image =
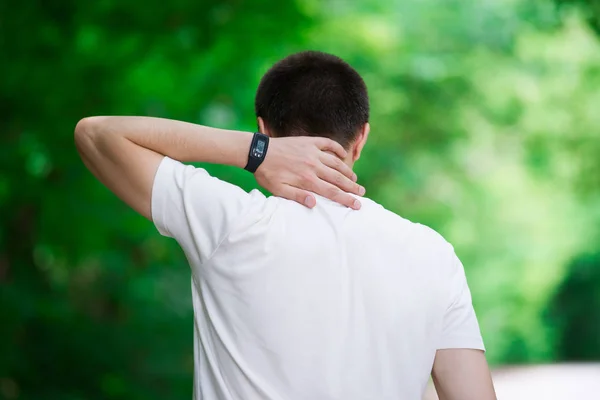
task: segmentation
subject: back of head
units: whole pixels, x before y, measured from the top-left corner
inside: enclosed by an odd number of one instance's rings
[[[291,55],[276,63],[263,77],[257,90],[255,101],[255,111],[257,116],[262,118],[270,134],[275,137],[290,136],[319,136],[331,138],[347,148],[353,141],[369,118],[369,104],[366,86],[360,75],[348,64],[338,57],[330,54],[314,51],[306,51]]]

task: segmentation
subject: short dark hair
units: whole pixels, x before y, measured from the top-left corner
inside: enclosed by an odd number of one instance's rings
[[[317,51],[303,51],[289,56],[273,65],[260,81],[255,98],[255,110],[257,118],[261,116],[273,137],[288,136],[321,136],[331,138],[346,147],[355,139],[361,128],[369,119],[369,103],[366,85],[360,75],[347,63],[337,56]]]

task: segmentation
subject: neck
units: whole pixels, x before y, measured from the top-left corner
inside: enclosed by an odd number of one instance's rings
[[[352,169],[353,169],[354,163],[352,155],[350,151],[348,151],[348,154],[346,158],[342,159],[343,162]],[[333,155],[337,158],[339,158],[336,154],[330,151],[326,150],[326,152]]]

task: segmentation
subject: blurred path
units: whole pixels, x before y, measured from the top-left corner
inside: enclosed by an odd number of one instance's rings
[[[530,366],[506,367],[497,368],[492,372],[497,395],[499,400],[600,400],[600,363],[595,364],[565,364]],[[423,400],[438,400],[432,385],[428,389]]]

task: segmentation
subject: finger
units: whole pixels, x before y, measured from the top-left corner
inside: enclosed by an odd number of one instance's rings
[[[315,183],[314,193],[318,194],[345,206],[352,208],[356,210],[360,209],[361,205],[360,201],[350,194],[327,182],[323,180],[320,180]]]
[[[353,193],[361,196],[364,195],[365,191],[364,187],[351,180],[339,172],[331,168],[323,166],[318,170],[317,175],[319,178],[344,191],[344,192]]]
[[[331,154],[327,153],[322,153],[320,157],[321,162],[327,166],[336,170],[340,172],[354,182],[358,181],[357,180],[357,176],[347,164],[337,157]]]
[[[292,186],[286,185],[282,185],[272,192],[276,196],[282,197],[296,202],[309,208],[313,208],[316,204],[316,200],[315,196],[311,193],[305,190],[299,189]]]
[[[347,152],[342,145],[335,141],[327,138],[318,138],[316,143],[318,148],[323,151],[330,151],[334,153],[342,159],[346,158]]]

